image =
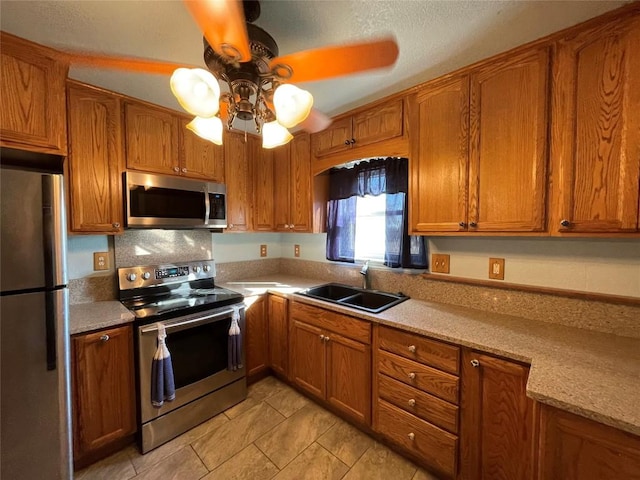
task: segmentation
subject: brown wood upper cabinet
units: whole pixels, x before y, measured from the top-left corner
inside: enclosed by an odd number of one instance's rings
[[[460,434],[461,443],[459,479],[525,480],[533,480],[535,472],[538,416],[537,404],[526,396],[526,385],[529,367],[463,348],[462,359],[462,392]]]
[[[135,397],[133,347],[133,336],[131,324],[101,331],[78,335],[71,337],[73,430],[74,460],[76,467],[80,467],[107,455],[114,448],[122,448],[118,441],[125,439],[136,431],[135,414],[136,410]]]
[[[67,154],[67,135],[65,95],[65,84],[68,66],[59,62],[55,51],[45,47],[0,31],[1,56],[0,97],[3,103],[0,112],[0,145],[12,148],[63,155]]]
[[[321,157],[361,146],[367,145],[403,135],[403,99],[397,99],[389,102],[381,103],[369,109],[354,114],[335,121],[326,129],[311,136],[311,148],[315,157]]]
[[[312,202],[310,152],[310,138],[308,133],[301,133],[295,135],[292,141],[284,147],[274,150],[274,192],[275,197],[274,204],[275,231],[296,232],[310,232],[312,228]]]
[[[248,152],[251,170],[251,177],[253,184],[253,231],[272,231],[275,229],[274,206],[275,198],[274,179],[274,150],[262,148],[260,137],[249,137]]]
[[[462,232],[532,232],[545,230],[545,206],[547,150],[548,88],[549,56],[547,48],[537,48],[519,54],[497,59],[474,69],[470,73],[431,84],[409,98],[409,114],[412,139],[411,156],[411,229],[413,233]]]
[[[105,91],[70,81],[67,88],[68,116],[69,152],[66,164],[69,187],[69,230],[75,233],[108,234],[121,233],[123,228],[122,184],[121,175],[123,168],[123,137],[121,117],[121,101],[120,97]]]
[[[636,13],[580,32],[558,41],[553,82],[552,158],[554,162],[554,174],[555,202],[558,208],[550,229],[552,233],[587,232],[633,232],[638,230],[640,158],[640,57],[637,50],[640,43],[640,14]]]
[[[225,176],[224,169],[224,147],[215,144],[201,138],[186,128],[186,126],[191,120],[183,118],[179,118],[179,136],[181,140],[180,170],[180,174],[190,178],[203,179],[220,183],[224,183]]]
[[[251,184],[249,158],[248,152],[249,148],[247,143],[258,141],[257,137],[249,136],[246,143],[243,135],[235,133],[227,133],[224,139],[224,156],[227,193],[227,231],[250,231],[252,223]]]

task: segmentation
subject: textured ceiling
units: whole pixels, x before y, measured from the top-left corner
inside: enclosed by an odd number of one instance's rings
[[[255,23],[269,32],[278,42],[281,54],[327,45],[375,37],[389,33],[396,36],[400,50],[399,62],[390,70],[298,85],[312,91],[317,109],[332,115],[438,76],[473,62],[574,24],[620,6],[623,1],[388,1],[310,0],[300,1],[262,0],[262,15]],[[86,1],[23,1],[1,0],[0,5],[0,23],[2,30],[54,47],[67,47],[203,65],[201,33],[180,1]],[[70,77],[180,110],[170,91],[167,77],[73,68]]]

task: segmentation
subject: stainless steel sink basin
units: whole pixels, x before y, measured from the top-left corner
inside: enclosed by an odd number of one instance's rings
[[[410,298],[400,293],[396,294],[372,290],[367,290],[355,287],[333,283],[329,283],[297,292],[297,294],[317,299],[366,311],[372,313],[379,313]]]

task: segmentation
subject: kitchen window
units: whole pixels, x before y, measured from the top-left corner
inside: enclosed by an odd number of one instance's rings
[[[416,268],[423,269],[427,268],[427,255],[424,237],[408,236],[407,205],[408,162],[406,158],[391,158],[364,161],[349,167],[332,169],[330,173],[330,191],[327,220],[327,242],[326,255],[329,260],[353,263],[357,261],[371,260],[391,267]]]

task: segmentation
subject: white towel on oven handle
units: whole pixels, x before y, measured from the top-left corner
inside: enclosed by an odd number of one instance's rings
[[[239,324],[240,316],[239,307],[232,307],[233,310],[231,322],[228,334],[228,370],[234,371],[242,368],[242,333]]]

